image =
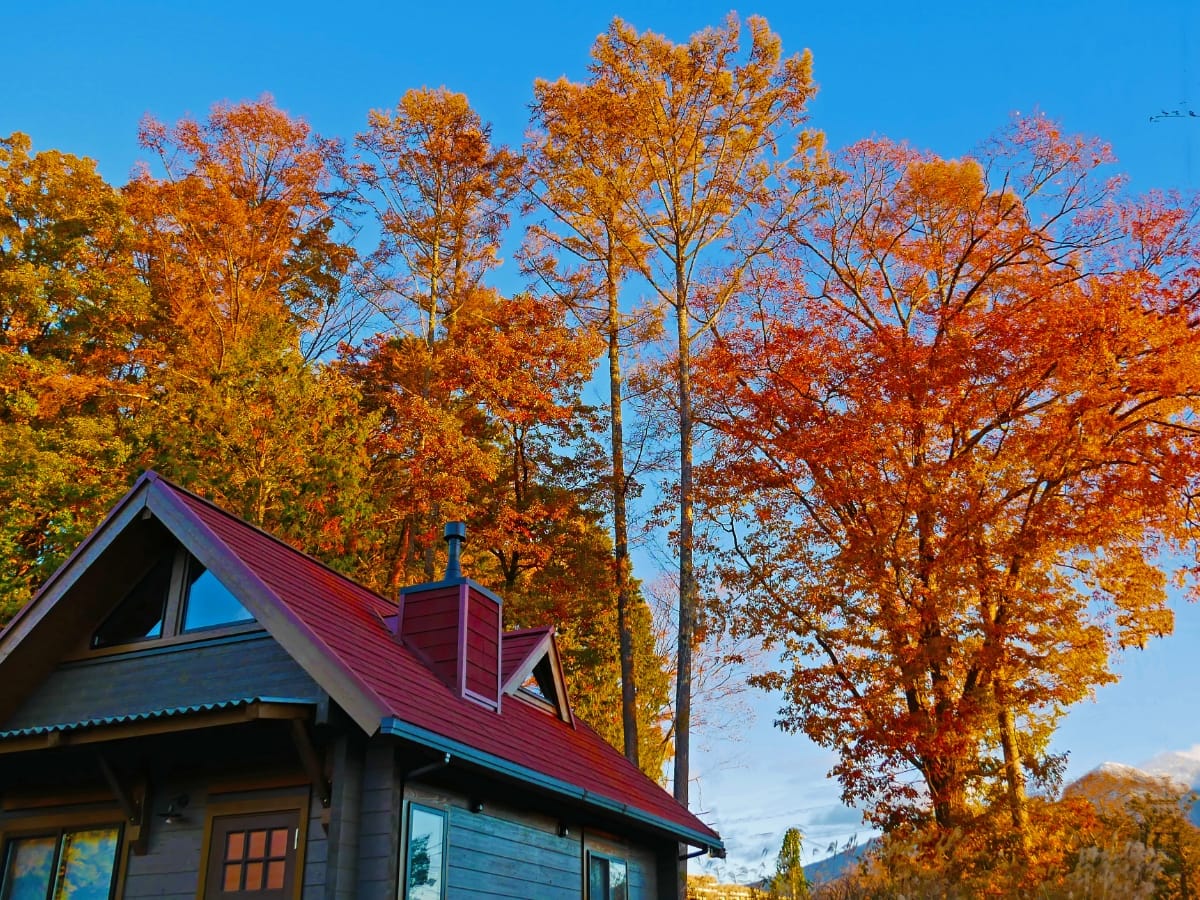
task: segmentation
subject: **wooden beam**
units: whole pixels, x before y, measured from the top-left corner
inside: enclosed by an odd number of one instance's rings
[[[141,814],[134,803],[130,794],[120,782],[112,768],[104,756],[98,754],[97,758],[101,772],[118,802],[129,824],[135,824],[141,818]]]
[[[136,855],[143,855],[147,852],[149,833],[148,823],[150,802],[148,780],[143,776],[133,788],[128,790],[103,754],[97,753],[97,759],[102,773],[126,818],[126,839]]]
[[[305,704],[276,703],[257,701],[248,705],[229,709],[205,711],[165,716],[160,718],[84,727],[69,731],[61,730],[0,741],[0,755],[55,747],[80,745],[241,724],[259,720],[295,720],[309,718],[312,706]]]
[[[331,785],[324,773],[324,769],[321,764],[305,723],[294,718],[291,722],[291,731],[293,740],[302,764],[320,798],[323,807],[327,809],[330,805],[331,793]]]

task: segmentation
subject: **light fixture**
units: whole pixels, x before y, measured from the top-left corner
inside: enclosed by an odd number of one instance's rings
[[[476,799],[472,799],[470,802],[469,807],[472,813],[482,813],[484,806],[482,800]]]
[[[168,800],[165,811],[158,814],[163,819],[165,824],[174,824],[179,822],[186,821],[186,816],[181,811],[189,805],[189,796],[186,794],[180,794]]]
[[[557,826],[557,835],[564,838],[569,837],[570,833],[568,824],[564,822],[559,822]]]

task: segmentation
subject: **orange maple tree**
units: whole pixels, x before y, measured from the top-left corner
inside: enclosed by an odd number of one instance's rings
[[[942,830],[965,824],[989,800],[1008,810],[1017,853],[1028,846],[1027,778],[1053,775],[1046,740],[1059,713],[1112,679],[1111,654],[1172,630],[1163,553],[1195,550],[1194,494],[1200,462],[1195,402],[1200,393],[1200,281],[1195,206],[1166,193],[1131,200],[1098,173],[1110,155],[1098,142],[1065,135],[1044,117],[1022,118],[973,156],[951,161],[883,140],[854,144],[817,183],[816,215],[740,303],[739,318],[703,362],[705,413],[723,434],[712,464],[710,509],[731,549],[722,575],[744,593],[743,625],[781,645],[785,667],[758,680],[786,696],[780,723],[840,753],[835,771],[845,795],[885,826],[929,816]]]
[[[147,300],[133,265],[134,230],[119,192],[101,178],[91,160],[51,150],[34,151],[30,137],[17,133],[0,139],[0,560],[0,624],[19,608],[87,532],[121,490],[110,471],[125,464],[133,451],[128,429],[130,413],[144,402],[145,394],[130,380],[137,367],[134,355]]]

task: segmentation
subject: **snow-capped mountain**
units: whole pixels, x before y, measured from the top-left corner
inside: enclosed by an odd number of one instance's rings
[[[1166,777],[1179,784],[1200,790],[1200,743],[1186,750],[1165,752],[1156,756],[1139,767],[1148,774]]]
[[[1088,796],[1094,799],[1113,799],[1143,790],[1152,790],[1155,784],[1167,779],[1178,791],[1195,790],[1200,791],[1200,744],[1186,750],[1165,752],[1136,767],[1114,762],[1106,762],[1093,769],[1066,787],[1063,794]],[[1200,827],[1200,802],[1192,806],[1190,820]]]

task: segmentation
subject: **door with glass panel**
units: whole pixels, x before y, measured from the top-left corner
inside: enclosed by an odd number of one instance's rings
[[[261,814],[220,816],[213,819],[204,897],[208,900],[232,900],[239,898],[253,898],[257,900],[281,900],[295,896],[298,842],[299,838],[299,810]]]

